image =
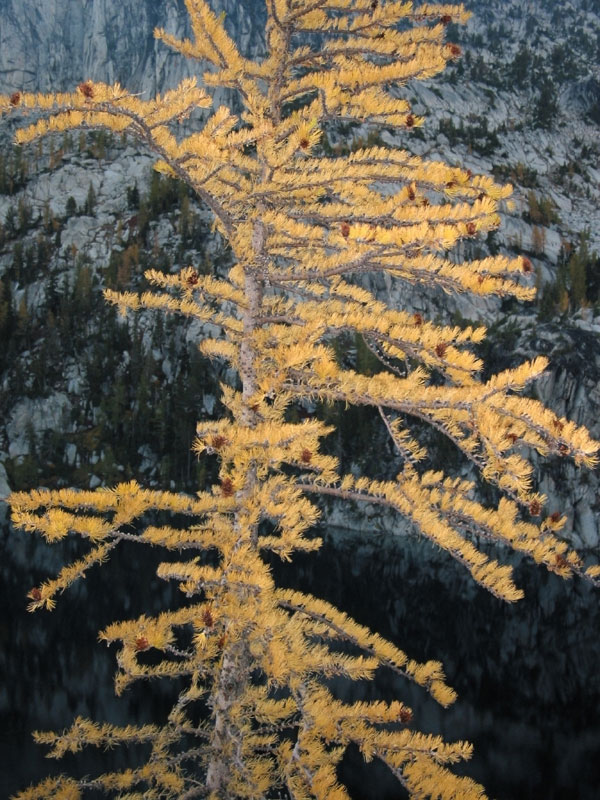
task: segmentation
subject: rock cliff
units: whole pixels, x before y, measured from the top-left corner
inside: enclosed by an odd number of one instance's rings
[[[89,78],[110,83],[119,82],[130,90],[151,96],[175,85],[184,77],[193,73],[193,67],[154,39],[153,30],[157,25],[180,37],[190,36],[188,17],[183,0],[0,0],[0,73],[3,92],[20,90],[33,91],[66,90]],[[264,4],[256,0],[217,0],[212,6],[217,13],[225,13],[226,24],[245,54],[256,54],[262,51],[265,13]]]
[[[158,443],[144,438],[143,424],[124,438],[120,418],[137,420],[148,403],[165,442],[176,439],[166,419],[181,412],[162,404],[164,392],[189,392],[189,416],[214,412],[212,387],[188,388],[206,368],[182,354],[194,333],[184,328],[178,335],[178,351],[170,350],[150,319],[124,327],[102,316],[99,288],[108,281],[123,288],[127,279],[135,281],[149,262],[172,266],[195,263],[217,271],[228,255],[208,233],[208,217],[192,198],[150,178],[150,159],[130,142],[94,136],[56,138],[22,155],[8,145],[10,129],[4,129],[0,201],[0,325],[5,304],[5,358],[0,357],[0,459],[10,485],[26,484],[32,469],[44,483],[69,479],[99,483],[138,471],[156,485],[174,466],[160,457]],[[544,351],[552,360],[552,369],[536,390],[549,405],[589,426],[598,439],[600,353],[600,247],[599,92],[600,14],[596,4],[580,0],[537,2],[506,0],[500,16],[488,3],[472,0],[473,19],[464,30],[448,30],[464,51],[463,59],[438,80],[399,88],[428,119],[424,129],[407,138],[383,132],[382,139],[513,183],[515,206],[498,232],[457,255],[479,256],[489,252],[526,253],[535,267],[540,301],[525,308],[491,299],[437,296],[382,280],[379,288],[398,305],[459,323],[482,320],[491,328],[486,360],[495,369]],[[180,36],[189,35],[184,0],[0,0],[0,91],[66,89],[87,78],[120,83],[147,96],[171,86],[190,73],[190,65],[151,36],[157,24]],[[598,472],[583,475],[568,467],[540,467],[539,480],[554,504],[569,511],[574,541],[581,546],[598,547]],[[214,0],[214,10],[225,13],[226,24],[244,52],[257,56],[263,52],[264,8],[259,0]],[[60,319],[66,309],[81,308],[83,331],[77,352],[67,349],[77,338]],[[357,144],[364,131],[340,129],[329,144],[335,149]],[[124,353],[109,380],[109,338]],[[188,457],[178,468],[191,482],[194,469]],[[95,438],[109,428],[115,436],[109,447]],[[135,456],[127,456],[122,446],[125,439]]]

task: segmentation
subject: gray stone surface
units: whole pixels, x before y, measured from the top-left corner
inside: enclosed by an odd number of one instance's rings
[[[181,38],[190,35],[188,17],[183,0],[0,0],[0,79],[3,92],[59,89],[67,90],[88,79],[112,83],[117,81],[131,90],[150,96],[174,85],[191,74],[200,74],[200,70],[154,39],[153,30],[158,26]],[[256,0],[214,0],[213,7],[217,14],[225,11],[227,28],[236,32],[236,38],[244,52],[260,53],[263,49],[264,17],[264,4]]]

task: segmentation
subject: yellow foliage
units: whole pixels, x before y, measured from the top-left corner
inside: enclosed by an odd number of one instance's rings
[[[182,41],[159,28],[154,35],[188,58],[208,62],[203,86],[232,88],[241,99],[239,116],[222,106],[209,113],[202,129],[182,134],[179,123],[213,103],[193,77],[152,100],[141,99],[118,86],[86,81],[72,93],[0,95],[0,114],[19,108],[36,111],[35,122],[17,133],[18,143],[76,127],[102,127],[136,136],[156,153],[156,170],[186,182],[213,213],[215,228],[230,244],[234,263],[227,275],[214,279],[187,265],[176,274],[146,271],[151,292],[104,292],[122,314],[143,309],[192,317],[199,322],[201,352],[226,362],[240,382],[221,389],[226,418],[199,422],[194,452],[219,458],[219,483],[193,496],[145,489],[133,481],[94,491],[40,490],[10,496],[14,525],[54,542],[73,534],[91,540],[89,552],[29,592],[30,610],[54,607],[56,597],[124,541],[164,548],[169,556],[157,569],[158,578],[176,581],[185,598],[182,608],[111,624],[100,635],[102,642],[118,644],[117,694],[135,681],[169,678],[183,686],[165,724],[117,727],[78,718],[63,734],[36,734],[55,757],[91,746],[144,743],[152,750],[141,767],[99,776],[93,784],[124,798],[176,798],[204,793],[213,800],[265,797],[272,790],[300,799],[348,800],[334,769],[349,745],[356,745],[366,759],[381,758],[414,798],[482,800],[483,788],[446,767],[471,756],[471,747],[407,729],[413,713],[399,701],[343,704],[326,687],[326,678],[370,679],[378,668],[391,670],[423,687],[444,707],[457,699],[438,661],[419,663],[326,602],[296,591],[277,589],[263,551],[288,559],[321,546],[311,532],[321,513],[310,495],[377,504],[397,512],[464,566],[487,590],[510,602],[522,597],[509,568],[477,547],[478,536],[511,547],[565,578],[576,574],[600,584],[600,567],[588,567],[559,537],[567,519],[557,514],[543,516],[545,498],[534,490],[526,451],[572,457],[577,465],[594,467],[599,449],[586,430],[519,394],[548,367],[543,357],[482,380],[482,364],[471,349],[485,338],[484,328],[444,326],[391,307],[356,278],[379,273],[392,286],[416,285],[529,300],[535,294],[522,259],[496,255],[465,263],[447,255],[456,244],[496,229],[512,187],[392,146],[364,147],[342,158],[324,155],[328,127],[335,119],[408,132],[424,121],[390,87],[434,75],[460,52],[444,40],[445,22],[463,23],[470,16],[461,5],[361,0],[267,0],[266,57],[257,63],[243,57],[206,0],[186,0],[194,37]],[[394,482],[341,474],[336,459],[320,450],[332,428],[313,418],[294,423],[304,403],[317,400],[375,407],[404,464]],[[502,494],[497,505],[487,506],[475,499],[474,484],[423,467],[431,453],[413,434],[413,421],[428,423],[451,441]],[[359,338],[382,366],[371,376],[350,368],[335,355],[338,340],[349,333]],[[83,782],[55,777],[19,794],[20,800],[78,800]],[[210,709],[210,720],[198,723],[199,708]],[[162,512],[161,524],[149,520],[150,512]]]

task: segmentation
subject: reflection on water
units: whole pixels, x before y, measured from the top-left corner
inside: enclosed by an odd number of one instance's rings
[[[448,739],[467,738],[475,744],[476,753],[464,771],[483,783],[496,800],[591,800],[597,798],[600,775],[600,657],[598,593],[579,581],[566,583],[529,563],[516,561],[517,581],[526,592],[526,599],[510,607],[478,588],[458,565],[418,539],[377,534],[372,537],[330,530],[319,554],[296,558],[291,565],[273,564],[280,583],[318,594],[397,643],[416,659],[440,658],[460,698],[452,709],[443,711],[420,690],[381,670],[374,683],[336,684],[336,691],[343,700],[400,697],[413,707],[419,729],[441,733]],[[112,689],[114,653],[96,642],[97,631],[110,621],[161,608],[170,601],[169,588],[152,576],[152,564],[161,557],[132,546],[120,550],[115,559],[65,595],[54,613],[26,614],[26,593],[33,585],[60,566],[59,553],[26,535],[5,531],[0,628],[0,668],[5,677],[0,687],[0,796],[4,797],[52,772],[89,773],[127,765],[125,752],[88,753],[57,763],[43,759],[44,749],[31,743],[30,730],[66,727],[77,714],[120,723],[162,719],[175,690],[167,682],[135,687],[116,699]],[[399,800],[404,796],[383,768],[365,767],[351,752],[342,764],[354,800]]]

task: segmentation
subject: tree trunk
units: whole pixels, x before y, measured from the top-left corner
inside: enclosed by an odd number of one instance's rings
[[[245,692],[252,669],[252,660],[247,641],[235,638],[231,643],[225,645],[217,684],[211,698],[211,705],[214,725],[211,744],[212,756],[207,769],[206,784],[208,790],[221,800],[231,800],[230,784],[234,770],[243,774],[244,768],[242,753],[242,733],[231,718],[231,709]],[[243,336],[240,348],[240,375],[242,383],[242,412],[239,424],[249,427],[254,427],[258,418],[250,402],[257,389],[255,354],[252,338],[261,309],[263,292],[262,282],[256,268],[260,266],[264,247],[265,233],[263,222],[257,220],[254,227],[252,242],[257,264],[245,268],[245,292],[247,303],[243,316]],[[240,524],[241,511],[237,511],[235,524],[241,538],[249,537],[255,548],[258,541],[258,529],[248,530],[247,524]],[[243,497],[254,490],[257,479],[255,468],[251,467],[245,477],[244,487],[238,494],[243,506]],[[238,551],[235,547],[231,559],[235,559]]]

